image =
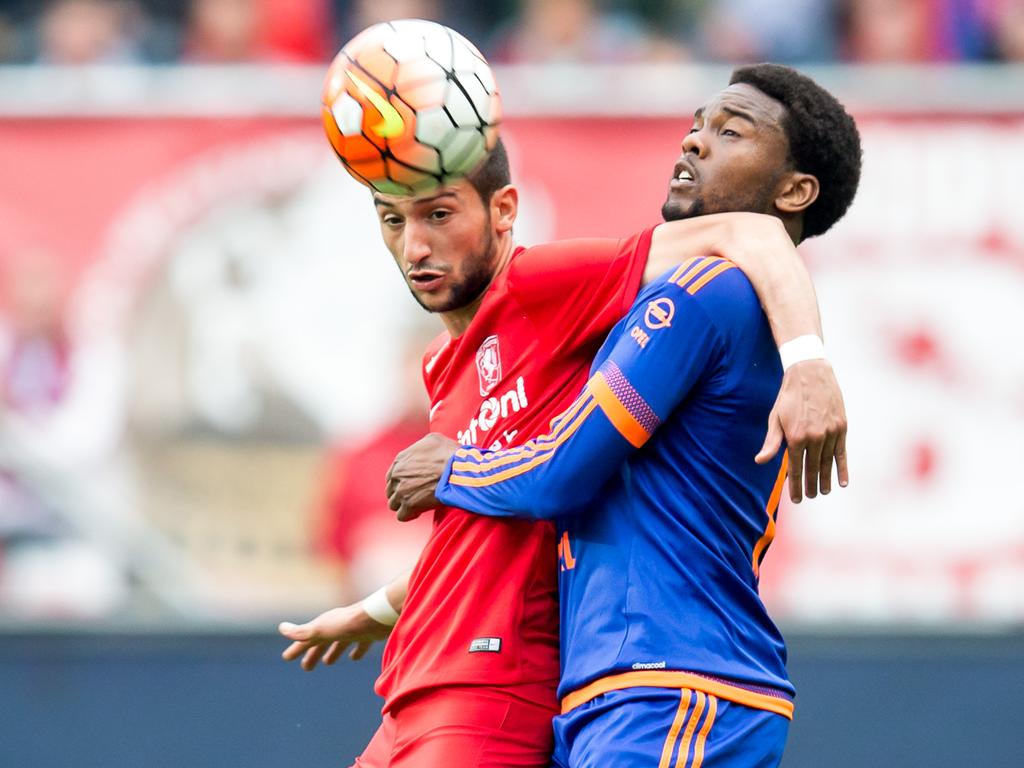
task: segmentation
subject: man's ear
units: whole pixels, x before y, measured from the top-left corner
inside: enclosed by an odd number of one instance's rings
[[[503,234],[511,231],[518,213],[518,189],[512,185],[506,185],[492,195],[490,206],[492,219],[495,223],[495,227],[498,234]]]
[[[818,198],[820,190],[818,179],[812,175],[793,171],[783,183],[775,200],[775,205],[778,211],[783,214],[798,214],[803,212]]]

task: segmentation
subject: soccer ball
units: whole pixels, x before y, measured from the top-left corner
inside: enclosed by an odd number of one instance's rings
[[[373,189],[386,194],[416,195],[473,172],[497,142],[502,107],[495,80],[485,59],[469,40],[444,25],[422,20],[401,20],[377,24],[364,30],[341,49],[327,72],[322,98],[322,120],[331,145],[351,175]]]

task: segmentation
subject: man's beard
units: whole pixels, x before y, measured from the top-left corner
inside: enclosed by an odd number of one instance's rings
[[[483,294],[493,280],[494,254],[495,247],[493,234],[488,228],[486,241],[480,251],[472,255],[467,261],[472,264],[460,282],[452,286],[449,298],[441,306],[428,306],[410,285],[409,289],[413,297],[422,308],[431,313],[438,313],[456,310],[468,306]]]
[[[678,204],[670,199],[666,199],[660,212],[665,222],[681,220],[705,214],[705,206],[703,198],[695,200],[688,210],[682,210]]]

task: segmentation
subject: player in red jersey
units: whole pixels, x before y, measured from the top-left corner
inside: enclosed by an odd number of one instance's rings
[[[660,225],[623,240],[576,240],[524,249],[515,246],[511,236],[518,200],[501,147],[473,177],[414,198],[374,194],[383,236],[418,303],[440,314],[448,330],[427,349],[423,373],[432,404],[430,428],[466,443],[500,447],[517,445],[545,430],[549,418],[565,408],[585,381],[592,358],[609,330],[631,305],[641,285],[687,257],[713,253],[733,260],[748,274],[768,312],[777,342],[820,332],[810,279],[778,219],[750,214],[722,214]],[[413,572],[362,603],[329,611],[305,625],[282,624],[281,633],[294,641],[283,653],[286,660],[302,657],[303,669],[333,663],[352,642],[354,659],[390,633],[376,690],[385,698],[383,724],[355,766],[546,766],[550,755],[558,667],[556,543],[551,525],[480,518],[454,508],[436,510],[433,532]],[[816,481],[823,444],[842,461],[845,420],[838,388],[828,366],[811,361],[795,366],[785,380],[778,407],[790,438],[790,452],[807,453],[808,483]]]

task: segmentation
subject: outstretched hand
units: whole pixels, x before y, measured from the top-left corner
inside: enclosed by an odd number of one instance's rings
[[[284,661],[291,661],[301,657],[300,667],[307,671],[312,671],[320,661],[328,665],[335,663],[349,646],[353,646],[348,655],[353,661],[362,658],[376,641],[386,639],[392,627],[377,622],[367,614],[359,602],[351,605],[328,610],[305,624],[282,623],[277,627],[280,634],[293,641],[282,654]]]
[[[413,520],[425,512],[438,506],[435,490],[449,459],[460,446],[457,442],[437,433],[430,433],[398,454],[387,474],[386,489],[390,509],[396,511],[398,520],[403,521]]]
[[[842,394],[831,365],[825,360],[807,360],[791,366],[785,373],[781,389],[769,417],[768,432],[764,444],[754,460],[759,464],[768,463],[777,453],[784,438],[787,443],[790,498],[798,504],[804,496],[815,498],[819,488],[823,495],[831,491],[833,459],[836,466],[839,485],[845,487],[848,483],[846,445],[847,421]]]

